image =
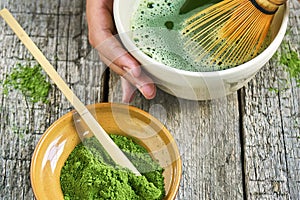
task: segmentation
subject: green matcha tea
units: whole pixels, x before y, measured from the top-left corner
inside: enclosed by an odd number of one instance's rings
[[[175,68],[190,71],[213,71],[225,69],[232,67],[233,66],[226,66],[221,63],[211,63],[212,58],[203,59],[199,61],[195,61],[191,54],[186,51],[183,47],[186,42],[186,38],[184,39],[181,34],[184,27],[183,23],[186,19],[205,8],[214,4],[222,0],[202,0],[200,1],[192,0],[140,0],[134,13],[131,19],[131,28],[134,42],[138,48],[150,57],[159,62]],[[195,47],[200,44],[196,43]]]
[[[60,178],[61,186],[65,200],[79,199],[102,200],[110,199],[119,200],[156,200],[163,199],[165,195],[164,184],[163,170],[158,163],[151,158],[146,149],[136,143],[132,140],[126,137],[117,135],[110,135],[113,140],[126,155],[136,167],[143,176],[137,176],[130,171],[114,164],[113,160],[108,155],[95,137],[89,138],[75,147],[62,168]]]

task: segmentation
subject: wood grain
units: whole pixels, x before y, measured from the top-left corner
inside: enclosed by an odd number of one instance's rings
[[[246,87],[239,92],[218,100],[197,102],[178,99],[159,90],[156,98],[152,100],[146,100],[138,93],[132,104],[150,113],[159,119],[170,131],[176,139],[183,161],[183,175],[177,199],[300,199],[300,132],[300,91],[295,82],[279,63],[275,56],[255,77]],[[121,92],[119,78],[112,72],[106,78],[105,67],[99,60],[97,53],[88,43],[85,16],[85,0],[61,0],[47,1],[17,0],[13,1],[0,0],[0,8],[8,8],[21,24],[25,30],[54,66],[58,72],[81,100],[86,104],[104,101],[121,102]],[[32,153],[42,133],[56,120],[73,108],[55,86],[51,91],[49,104],[29,104],[18,92],[12,91],[8,96],[4,96],[2,85],[0,87],[0,199],[34,199],[30,184],[30,166]],[[0,23],[0,80],[4,80],[16,63],[34,62],[33,58],[1,18]],[[299,1],[289,0],[290,12],[289,30],[285,40],[289,47],[300,54],[299,45],[300,5]]]
[[[245,144],[245,164],[247,191],[247,197],[250,199],[300,199],[300,153],[299,149],[300,145],[300,88],[296,86],[295,79],[291,78],[282,65],[278,61],[278,56],[274,56],[270,62],[263,68],[244,90],[244,109],[245,111],[243,119],[244,138]],[[290,7],[290,14],[288,32],[286,35],[279,51],[284,51],[284,43],[288,43],[288,48],[292,49],[300,55],[299,38],[300,25],[299,20],[300,4],[296,1],[289,1]]]

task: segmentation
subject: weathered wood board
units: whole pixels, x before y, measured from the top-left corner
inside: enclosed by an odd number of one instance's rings
[[[300,131],[300,91],[295,82],[278,62],[278,58],[273,58],[255,77],[243,90],[218,100],[196,102],[176,98],[159,90],[156,98],[152,100],[145,100],[139,93],[131,104],[149,112],[160,120],[170,131],[174,136],[179,147],[183,163],[183,174],[177,199],[300,199]],[[5,7],[9,9],[68,84],[85,104],[90,104],[103,101],[121,102],[121,94],[119,78],[111,72],[108,78],[104,72],[105,67],[99,60],[97,54],[88,43],[84,0],[45,1],[18,0],[14,1],[0,0],[0,9]],[[30,184],[30,171],[31,156],[38,141],[42,134],[53,122],[73,108],[57,88],[53,87],[50,96],[51,100],[49,104],[28,104],[18,92],[12,91],[8,96],[4,96],[2,85],[0,88],[0,199],[35,199]],[[17,62],[34,62],[32,57],[6,24],[0,18],[0,80],[3,80]],[[289,1],[290,13],[289,32],[284,39],[292,49],[300,54],[299,46],[300,4],[297,0]]]
[[[299,149],[300,145],[300,88],[296,86],[295,79],[291,78],[282,65],[278,61],[278,56],[274,56],[271,60],[246,87],[243,93],[244,104],[243,129],[245,160],[245,178],[247,187],[247,197],[251,199],[300,199],[300,153]],[[300,56],[300,32],[300,3],[296,1],[289,1],[290,11],[288,30],[283,43],[278,51],[287,51],[284,49],[289,48],[297,52]]]

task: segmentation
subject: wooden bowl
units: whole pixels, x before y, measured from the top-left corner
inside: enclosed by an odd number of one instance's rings
[[[180,155],[174,139],[167,129],[155,118],[148,113],[137,108],[128,105],[107,103],[98,103],[100,104],[89,105],[89,109],[95,110],[97,120],[108,133],[118,134],[132,137],[136,139],[140,145],[144,146],[154,158],[158,160],[161,166],[165,169],[163,174],[165,179],[165,187],[166,195],[165,199],[174,199],[178,190],[182,172]],[[60,184],[60,175],[61,169],[69,155],[77,144],[81,142],[76,131],[73,119],[74,110],[63,116],[51,125],[43,135],[37,145],[32,158],[31,167],[31,182],[34,194],[37,199],[63,199],[63,195]]]

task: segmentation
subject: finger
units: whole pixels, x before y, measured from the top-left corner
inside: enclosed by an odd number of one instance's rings
[[[152,79],[150,78],[142,71],[140,76],[139,77],[135,77],[134,79],[136,83],[136,86],[138,89],[143,95],[146,99],[153,99],[155,97],[156,93],[156,89],[155,84],[154,84]]]
[[[96,48],[98,51],[101,59],[103,56],[109,61],[111,62],[107,63],[106,63],[109,67],[111,63],[112,62],[126,71],[132,73],[132,75],[136,77],[140,76],[141,70],[139,62],[134,58],[124,49],[122,45],[116,37],[113,36],[109,37],[99,45]]]
[[[122,96],[122,102],[125,103],[130,103],[133,99],[135,95],[136,88],[124,78],[122,76],[121,78],[121,84],[123,93]]]
[[[89,41],[92,46],[95,47],[100,44],[108,37],[111,37],[112,33],[115,32],[115,28],[113,20],[113,10],[112,12],[113,6],[113,1],[111,0],[87,0],[86,3],[86,16],[87,20],[88,28]]]
[[[145,73],[141,71],[140,76],[136,77],[132,75],[132,73],[126,71],[112,62],[110,62],[107,58],[103,56],[102,59],[105,64],[110,63],[109,67],[118,74],[124,78],[128,81],[134,86],[139,89],[139,90],[143,95],[145,98],[150,99],[154,98],[156,94],[156,88],[154,84],[152,79],[145,74]]]

